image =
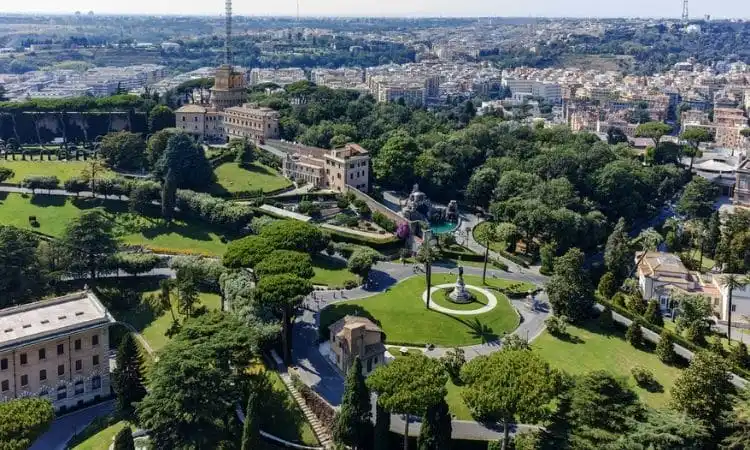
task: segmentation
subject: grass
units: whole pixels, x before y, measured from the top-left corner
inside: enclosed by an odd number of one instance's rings
[[[490,222],[485,221],[477,225],[472,231],[474,239],[482,245],[485,245],[487,241],[485,237],[486,236],[487,228],[491,226]],[[506,248],[508,247],[507,243],[498,241],[492,241],[490,244],[490,250],[491,250],[502,255],[503,254],[507,253]],[[517,252],[512,255],[524,261],[527,265],[531,265],[534,261],[527,255]]]
[[[9,182],[19,182],[29,176],[57,176],[61,182],[80,175],[88,163],[83,161],[59,161],[55,160],[49,161],[39,161],[38,156],[36,161],[6,160],[0,160],[0,167],[5,167],[14,171],[14,176],[6,181]]]
[[[108,417],[93,422],[80,433],[82,439],[88,435],[85,439],[76,444],[72,446],[72,450],[108,450],[114,439],[117,433],[127,425],[127,421],[117,421],[110,424],[110,422],[116,420]],[[78,442],[78,438],[73,441]]]
[[[474,300],[468,303],[456,303],[451,300],[448,295],[453,288],[447,288],[435,291],[431,297],[431,301],[440,306],[456,310],[466,311],[475,310],[487,305],[489,299],[483,294],[474,290],[467,290],[474,296]]]
[[[323,255],[315,255],[313,258],[313,266],[315,274],[311,281],[317,285],[325,285],[332,288],[342,288],[347,281],[358,282],[358,277],[347,270],[347,262],[337,258],[330,257]]]
[[[33,230],[57,237],[62,235],[67,224],[80,215],[83,211],[101,206],[113,222],[115,233],[124,243],[144,246],[152,249],[213,255],[222,255],[227,245],[221,242],[222,234],[221,230],[199,222],[187,222],[180,220],[175,221],[168,229],[160,219],[147,218],[127,211],[127,203],[113,200],[67,198],[62,196],[11,194],[0,193],[0,223]],[[41,226],[34,228],[29,224],[28,217],[34,215]]]
[[[497,292],[498,306],[491,311],[480,315],[458,316],[427,310],[422,299],[422,294],[426,288],[424,277],[417,275],[399,283],[384,293],[362,300],[337,303],[323,310],[321,317],[321,332],[327,334],[327,326],[347,314],[356,314],[368,317],[378,323],[385,333],[387,343],[420,346],[430,343],[441,346],[471,345],[494,341],[517,327],[519,323],[518,316],[505,296]],[[448,274],[433,274],[433,285],[455,282],[455,276]],[[466,284],[480,286],[481,277],[465,276]],[[516,283],[506,280],[491,280],[496,287],[509,286]]]
[[[447,389],[447,394],[445,398],[447,404],[448,404],[450,413],[458,420],[474,420],[469,409],[461,396],[464,387],[455,385],[449,377],[446,387]]]
[[[240,167],[238,163],[230,162],[221,165],[214,170],[217,177],[217,183],[213,191],[227,192],[230,193],[242,192],[261,189],[265,192],[270,192],[289,187],[293,184],[287,179],[280,175],[273,169],[259,163],[253,163],[248,170]]]
[[[597,370],[603,370],[625,379],[645,403],[654,408],[664,407],[670,399],[669,392],[681,369],[663,364],[653,352],[633,348],[624,338],[622,332],[606,333],[599,330],[594,326],[583,328],[568,325],[569,339],[562,340],[552,336],[546,331],[532,343],[532,348],[554,367],[572,374],[580,374]],[[662,388],[662,392],[650,392],[637,386],[631,374],[631,368],[638,366],[651,370]]]
[[[261,427],[265,431],[288,441],[309,446],[317,446],[319,443],[311,427],[276,371],[266,369],[265,373],[272,386],[272,400],[263,405],[265,413]]]

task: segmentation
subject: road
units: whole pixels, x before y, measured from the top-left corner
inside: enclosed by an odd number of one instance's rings
[[[36,440],[30,448],[30,450],[63,450],[69,440],[79,433],[95,419],[98,417],[107,415],[114,411],[114,400],[109,400],[57,418],[46,432]]]

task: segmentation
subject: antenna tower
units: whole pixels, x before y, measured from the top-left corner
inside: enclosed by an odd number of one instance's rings
[[[686,22],[687,21],[689,20],[689,0],[683,0],[682,20]]]
[[[299,0],[297,0],[296,5],[296,17],[297,25],[299,25],[300,19],[300,5]]]
[[[225,64],[232,66],[232,50],[231,46],[232,28],[232,4],[231,0],[225,0],[225,7],[226,10],[225,15],[225,34],[226,32],[225,41]]]

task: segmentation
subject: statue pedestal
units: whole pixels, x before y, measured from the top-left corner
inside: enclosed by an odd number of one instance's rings
[[[457,281],[453,290],[449,295],[450,300],[456,303],[463,304],[469,303],[473,301],[473,296],[469,293],[464,284],[463,279],[459,278],[459,280]]]

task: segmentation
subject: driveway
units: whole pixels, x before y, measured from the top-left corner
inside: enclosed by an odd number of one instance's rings
[[[57,418],[46,432],[36,440],[30,448],[30,450],[63,450],[68,441],[83,430],[96,418],[108,415],[114,411],[114,400],[110,400]]]

